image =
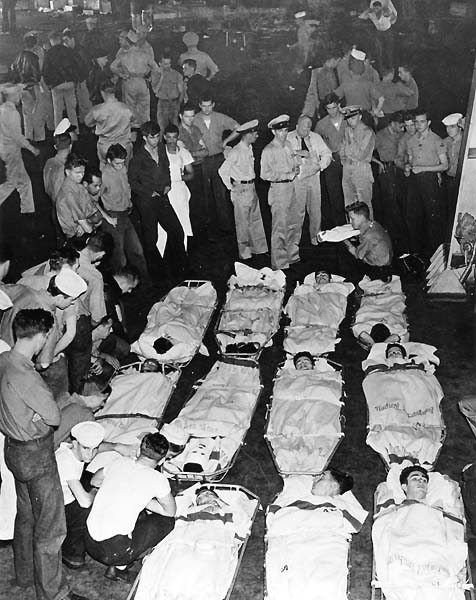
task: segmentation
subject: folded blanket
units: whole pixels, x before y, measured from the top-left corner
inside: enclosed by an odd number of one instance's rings
[[[337,333],[336,328],[318,325],[313,325],[309,326],[291,326],[285,328],[285,336],[283,344],[284,350],[293,356],[299,352],[306,351],[310,352],[314,357],[323,354],[334,351],[336,346],[340,342],[340,338],[336,337]]]

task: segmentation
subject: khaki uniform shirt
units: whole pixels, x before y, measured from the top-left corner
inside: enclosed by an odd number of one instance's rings
[[[255,179],[254,158],[253,149],[251,145],[247,145],[240,141],[237,145],[232,148],[225,161],[218,170],[218,172],[225,185],[229,190],[233,189],[232,179],[238,183],[242,181],[250,181]]]
[[[131,134],[131,124],[133,117],[132,110],[125,104],[115,99],[110,101],[94,106],[85,118],[85,124],[89,127],[95,126],[95,134],[100,138],[113,140],[121,138],[130,140]]]
[[[277,139],[273,139],[263,150],[261,158],[261,178],[266,181],[275,182],[286,180],[293,180],[295,176],[294,168],[297,164],[293,157],[294,152],[290,143],[286,141],[284,147]]]
[[[428,128],[422,136],[418,133],[408,139],[407,146],[407,150],[412,166],[436,166],[440,164],[439,155],[446,154],[446,147],[442,139]]]
[[[375,135],[373,131],[363,123],[359,122],[355,128],[348,127],[345,129],[343,141],[340,150],[340,156],[343,164],[352,164],[362,162],[370,163],[375,145]]]

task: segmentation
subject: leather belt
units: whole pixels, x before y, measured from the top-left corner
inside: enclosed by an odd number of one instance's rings
[[[286,179],[288,180],[284,180],[274,181],[270,183],[289,183],[295,181],[292,179]]]
[[[255,180],[254,179],[248,180],[234,180],[232,177],[231,179],[231,183],[234,184],[241,184],[239,185],[248,184],[253,184]]]

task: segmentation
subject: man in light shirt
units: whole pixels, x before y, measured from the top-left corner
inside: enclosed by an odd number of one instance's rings
[[[231,201],[234,207],[235,225],[239,255],[241,259],[246,260],[251,259],[253,254],[262,254],[267,252],[268,248],[264,231],[258,197],[255,188],[254,156],[252,146],[258,138],[258,120],[253,120],[240,126],[237,131],[241,136],[240,142],[231,150],[226,159],[219,169],[219,174],[224,183],[231,193]]]
[[[318,244],[317,236],[321,228],[321,192],[320,173],[328,167],[332,159],[332,154],[320,135],[311,131],[312,122],[310,117],[303,115],[299,119],[295,130],[288,133],[287,139],[291,144],[299,165],[299,172],[294,181],[294,186],[300,217],[301,229],[307,209],[309,220],[310,239],[313,246]]]
[[[397,12],[391,0],[372,0],[370,7],[360,14],[358,18],[370,20],[374,25],[376,29],[374,33],[375,51],[380,68],[393,66],[394,46],[393,32],[391,28],[397,19]]]
[[[87,521],[86,547],[90,555],[100,562],[108,565],[105,575],[109,579],[131,583],[135,577],[125,567],[141,557],[143,553],[154,546],[173,529],[176,506],[167,478],[155,469],[164,459],[168,451],[169,445],[165,437],[158,433],[149,433],[141,441],[140,456],[136,459],[121,457],[108,466],[96,472],[91,481],[92,485],[99,488]]]

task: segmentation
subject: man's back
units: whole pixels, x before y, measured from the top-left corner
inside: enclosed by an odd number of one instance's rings
[[[103,482],[97,494],[87,522],[88,529],[92,538],[97,541],[102,541],[117,535],[127,535],[132,533],[138,517],[140,513],[153,498],[163,498],[170,493],[170,486],[167,479],[162,474],[150,467],[128,458],[121,457],[105,469]]]
[[[79,72],[75,53],[72,49],[60,44],[50,48],[46,53],[43,68],[43,77],[45,82],[48,87],[54,87],[62,83],[79,81],[79,77],[82,73]]]

